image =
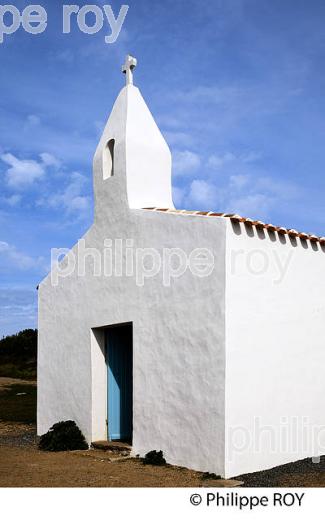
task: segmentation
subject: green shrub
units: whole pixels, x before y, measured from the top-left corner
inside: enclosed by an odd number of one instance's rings
[[[88,449],[88,445],[82,433],[74,421],[70,420],[68,421],[62,421],[53,425],[48,432],[40,437],[39,449],[46,451],[54,451],[56,452],[61,451],[84,450]]]
[[[163,456],[163,452],[162,451],[156,452],[158,451],[154,450],[147,453],[144,458],[143,461],[144,464],[147,464],[159,466],[164,465],[166,464],[166,460]]]

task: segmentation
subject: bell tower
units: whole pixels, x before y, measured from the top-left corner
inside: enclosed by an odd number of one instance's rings
[[[95,211],[96,215],[108,212],[117,212],[127,208],[132,209],[150,207],[158,207],[173,208],[171,178],[171,154],[169,148],[158,127],[138,88],[133,85],[133,72],[137,64],[136,59],[128,55],[122,69],[126,79],[126,84],[117,97],[94,156],[93,166],[95,199]]]

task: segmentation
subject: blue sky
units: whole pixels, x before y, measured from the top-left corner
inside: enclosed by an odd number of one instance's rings
[[[36,286],[49,269],[50,247],[71,247],[91,224],[93,209],[91,162],[99,137],[114,101],[124,81],[120,68],[128,51],[139,59],[135,79],[173,152],[173,181],[175,205],[182,208],[231,211],[285,226],[324,235],[325,149],[325,3],[321,0],[171,0],[131,1],[119,39],[113,44],[106,44],[103,37],[110,33],[108,25],[95,35],[84,35],[73,22],[71,34],[62,34],[62,5],[69,2],[40,2],[48,14],[48,30],[37,36],[28,34],[21,29],[0,43],[1,83],[0,88],[0,336],[36,325],[37,303]],[[16,0],[13,4],[21,9],[30,3]],[[110,2],[117,16],[121,3]]]

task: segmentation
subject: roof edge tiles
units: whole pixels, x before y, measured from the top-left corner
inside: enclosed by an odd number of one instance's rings
[[[257,220],[255,220],[232,213],[224,213],[209,211],[181,210],[165,208],[152,207],[148,208],[143,208],[143,210],[167,213],[190,216],[217,217],[215,218],[229,218],[232,222],[243,223],[246,225],[255,227],[258,229],[265,229],[271,232],[276,232],[281,235],[288,235],[291,239],[299,238],[302,240],[308,240],[312,242],[318,242],[322,245],[325,245],[325,237],[320,237],[316,235],[307,233],[300,232],[296,230],[277,226]]]

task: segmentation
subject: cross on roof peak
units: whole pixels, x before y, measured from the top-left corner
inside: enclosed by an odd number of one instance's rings
[[[126,58],[124,65],[122,67],[122,72],[126,74],[126,85],[132,85],[133,83],[133,69],[136,67],[137,63],[137,59],[130,55],[127,55]]]

